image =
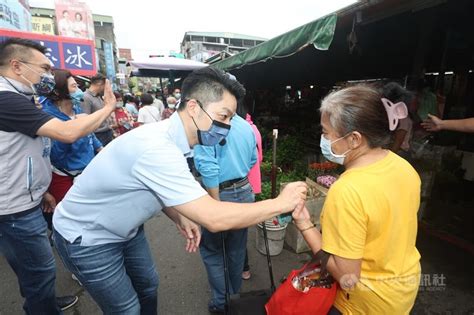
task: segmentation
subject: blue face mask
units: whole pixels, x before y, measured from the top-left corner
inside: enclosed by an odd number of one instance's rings
[[[52,92],[54,88],[56,83],[55,82],[54,76],[51,74],[43,74],[39,83],[34,84],[34,90],[35,88],[37,94],[41,96],[47,96]]]
[[[30,83],[34,93],[40,96],[48,96],[53,90],[55,86],[56,82],[55,83],[54,75],[50,73],[45,73],[41,74],[34,70],[30,67],[24,63],[21,63],[24,65],[33,72],[39,75],[40,75],[40,82],[36,83],[33,83],[24,77],[25,76],[22,77]]]
[[[205,111],[199,102],[198,103],[201,108],[212,121],[212,124],[209,130],[206,131],[200,130],[194,120],[193,121],[197,128],[198,141],[200,145],[209,146],[214,146],[218,144],[223,145],[225,144],[225,139],[230,131],[231,125],[223,123],[212,119],[209,114]]]
[[[351,151],[351,149],[350,149],[342,154],[337,154],[333,153],[332,148],[332,144],[342,139],[348,135],[339,138],[333,141],[332,142],[324,137],[324,135],[321,135],[320,148],[321,146],[322,153],[324,157],[328,160],[337,164],[344,165],[344,161],[347,153]]]
[[[70,93],[70,96],[72,100],[77,102],[81,102],[83,99],[84,92],[80,89],[78,87],[74,93]]]

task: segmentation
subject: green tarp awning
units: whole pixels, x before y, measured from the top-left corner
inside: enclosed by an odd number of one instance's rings
[[[335,31],[337,19],[337,14],[332,14],[309,23],[267,41],[263,43],[231,57],[211,65],[217,68],[224,70],[231,70],[240,68],[246,65],[262,62],[274,58],[280,58],[287,57],[299,51],[307,46],[312,44],[316,48],[320,50],[328,50],[333,38]]]

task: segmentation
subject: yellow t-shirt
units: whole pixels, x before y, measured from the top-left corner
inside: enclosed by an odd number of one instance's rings
[[[415,246],[417,231],[417,212],[419,207],[421,182],[417,173],[408,162],[390,151],[387,156],[371,165],[348,170],[336,181],[329,191],[321,215],[322,239],[322,247],[325,251],[344,258],[362,260],[360,281],[354,289],[349,291],[338,290],[334,306],[344,314],[408,314],[413,306],[418,291],[420,272],[420,255]]]

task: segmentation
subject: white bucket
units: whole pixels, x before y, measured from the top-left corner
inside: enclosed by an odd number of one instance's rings
[[[286,230],[286,225],[282,226],[278,225],[274,225],[272,221],[266,221],[265,224],[267,232],[269,251],[270,256],[274,256],[278,255],[282,252],[283,248]],[[256,248],[261,254],[266,255],[266,251],[262,223],[257,224],[256,233]]]

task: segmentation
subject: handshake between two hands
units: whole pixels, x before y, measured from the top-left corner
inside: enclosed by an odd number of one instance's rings
[[[297,227],[301,230],[306,228],[311,224],[310,215],[305,205],[307,194],[307,183],[299,181],[287,184],[276,199],[276,200],[281,207],[283,213],[288,213],[288,216],[292,217]],[[199,247],[201,236],[200,229],[198,225],[192,221],[181,215],[176,222],[177,227],[180,232],[186,239],[186,251],[191,252],[196,252]]]
[[[289,201],[289,207],[285,208],[286,212],[291,211],[279,216],[279,220],[290,222],[292,217],[297,228],[300,230],[306,229],[307,227],[312,225],[309,212],[306,207],[305,203],[307,196],[307,183],[299,181],[287,184],[278,197],[285,198]]]

